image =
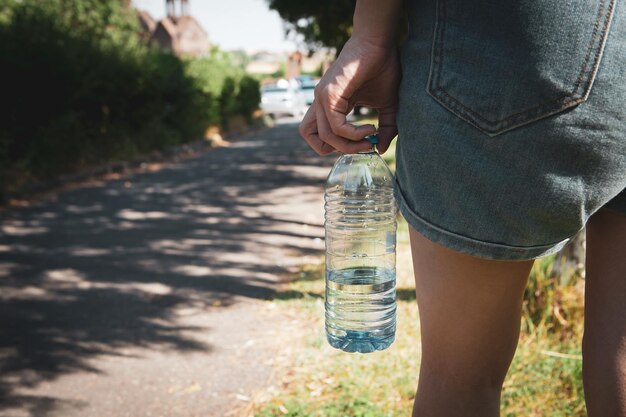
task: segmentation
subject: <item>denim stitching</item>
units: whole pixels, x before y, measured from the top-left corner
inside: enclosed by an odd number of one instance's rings
[[[602,12],[604,8],[604,0],[601,0],[598,14],[594,26],[594,31],[588,49],[588,53],[582,67],[573,92],[562,96],[539,104],[533,107],[511,115],[504,119],[493,121],[485,118],[453,97],[442,87],[438,85],[441,75],[443,64],[443,47],[445,31],[445,6],[442,6],[442,27],[440,37],[440,55],[437,82],[437,87],[435,91],[440,91],[447,97],[450,104],[456,104],[466,110],[468,113],[485,122],[497,126],[502,124],[506,125],[511,122],[518,119],[523,122],[527,113],[536,112],[541,113],[543,109],[553,103],[557,103],[561,100],[569,98],[562,103],[559,109],[563,109],[567,105],[580,99],[580,97],[575,97],[575,93],[582,78],[586,69],[586,65],[589,59],[591,50],[593,49],[599,21],[602,16]],[[441,3],[445,5],[445,0],[441,0]]]
[[[439,39],[438,41],[439,45],[437,61],[438,61],[438,68],[436,82],[436,86],[438,87],[441,79],[441,75],[443,66],[443,59],[444,55],[443,53],[445,33],[446,21],[446,5],[445,0],[437,0],[439,5],[438,10],[441,14],[440,20],[441,24],[441,28],[439,30]]]
[[[604,0],[601,0],[600,5],[594,26],[594,30],[592,34],[592,39],[588,47],[587,53],[582,67],[578,77],[575,84],[575,88],[572,94],[577,92],[586,71],[587,64],[589,61],[593,47],[595,43],[595,39],[598,31],[600,19],[601,19],[604,8],[604,4],[605,4]]]
[[[499,125],[509,121],[513,122],[519,119],[520,122],[524,120],[528,113],[540,113],[544,111],[544,108],[549,107],[548,104],[557,103],[561,100],[566,100],[559,106],[559,110],[564,108],[573,101],[581,101],[581,97],[573,97],[567,94],[556,99],[552,99],[548,102],[543,103],[531,108],[512,115],[504,119],[493,121],[485,118],[471,109],[467,107],[452,96],[450,96],[442,87],[436,87],[438,88],[434,91],[441,92],[446,98],[438,97],[443,101],[447,102],[451,105],[456,104],[464,109],[474,117],[483,121],[488,124],[500,126]]]
[[[588,50],[572,92],[539,104],[531,108],[518,112],[503,119],[492,121],[477,113],[449,94],[440,84],[441,75],[443,66],[443,53],[446,19],[445,0],[437,0],[437,13],[435,39],[438,47],[433,49],[433,60],[432,65],[436,65],[437,71],[431,71],[431,75],[436,75],[429,82],[430,93],[462,118],[482,130],[492,134],[497,134],[507,130],[512,126],[516,127],[561,111],[567,108],[582,102],[587,98],[598,68],[600,57],[603,51],[606,40],[606,35],[613,13],[614,5],[616,0],[611,0],[608,9],[605,14],[605,1],[601,0]],[[599,45],[596,45],[597,33],[603,14],[605,18]],[[589,73],[582,95],[576,94],[586,73]],[[587,71],[587,65],[595,46],[594,62],[590,71]],[[472,117],[481,121],[488,126],[484,126],[471,120]]]
[[[603,27],[602,32],[600,39],[599,45],[597,46],[593,64],[591,68],[589,77],[587,79],[586,85],[584,90],[585,94],[583,94],[583,100],[586,100],[590,93],[591,87],[594,81],[598,71],[601,57],[608,38],[608,33],[609,27],[613,17],[616,0],[612,0],[609,4]]]
[[[440,56],[439,63],[436,91],[441,91],[448,99],[449,104],[456,104],[471,115],[489,124],[498,126],[502,124],[506,125],[511,122],[518,119],[523,122],[527,113],[536,112],[542,112],[544,107],[549,107],[550,104],[557,103],[562,99],[571,98],[563,102],[559,108],[561,109],[569,103],[581,99],[578,97],[572,97],[577,89],[578,85],[581,81],[586,68],[586,64],[589,58],[590,52],[593,48],[598,25],[600,19],[604,8],[604,0],[601,1],[598,14],[594,26],[594,31],[588,49],[588,54],[584,62],[573,92],[562,96],[539,104],[529,109],[524,110],[509,116],[507,118],[493,121],[485,118],[450,95],[444,88],[439,85],[443,64],[443,49],[445,30],[445,20],[446,16],[445,11],[445,0],[440,0],[442,5],[442,25],[439,42],[440,46],[439,51]]]
[[[441,40],[443,37],[441,33],[444,25],[439,25],[444,19],[439,15],[441,14],[442,2],[437,0],[435,10],[436,14],[435,21],[435,26],[432,46],[431,51],[431,63],[427,88],[427,93],[429,89],[434,89],[439,83],[441,68],[443,66],[441,60],[442,54],[439,50],[441,49]]]

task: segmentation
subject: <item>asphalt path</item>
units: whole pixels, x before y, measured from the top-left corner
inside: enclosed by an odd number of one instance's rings
[[[270,383],[273,368],[297,326],[289,317],[280,316],[269,301],[300,264],[317,260],[323,249],[323,183],[334,158],[316,156],[298,136],[295,123],[288,123],[234,140],[230,145],[159,169],[63,192],[25,207],[10,209],[0,214],[0,417],[183,416],[232,416],[258,391]]]

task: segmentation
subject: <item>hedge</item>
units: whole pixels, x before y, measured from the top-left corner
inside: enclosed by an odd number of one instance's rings
[[[136,13],[118,0],[0,0],[0,82],[2,87],[0,121],[0,196],[28,180],[44,178],[74,171],[87,166],[129,157],[156,149],[200,138],[211,124],[225,124],[233,114],[242,114],[248,121],[259,103],[258,84],[233,65],[226,54],[215,47],[207,57],[196,59],[181,59],[167,52],[146,46],[140,38]],[[222,109],[220,105],[226,99],[229,103],[228,109]]]

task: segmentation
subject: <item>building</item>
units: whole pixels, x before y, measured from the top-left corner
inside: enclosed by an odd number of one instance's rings
[[[183,55],[200,56],[204,55],[209,51],[210,45],[207,34],[198,21],[189,14],[189,0],[166,0],[166,6],[167,16],[156,23],[147,12],[141,10],[138,14],[139,21],[143,31],[150,43],[158,45],[163,48],[169,50],[178,55]]]
[[[284,66],[285,58],[284,54],[264,51],[254,53],[250,56],[251,60],[246,66],[245,71],[249,74],[268,76],[279,72]]]
[[[157,23],[147,11],[138,11],[138,16],[139,22],[141,29],[141,33],[142,37],[145,41],[149,41],[155,29],[156,29]]]

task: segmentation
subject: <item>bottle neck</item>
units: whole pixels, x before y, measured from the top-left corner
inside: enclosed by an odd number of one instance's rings
[[[368,154],[377,153],[376,146],[377,145],[372,145],[372,147],[368,150],[363,151],[356,153],[359,154]]]

